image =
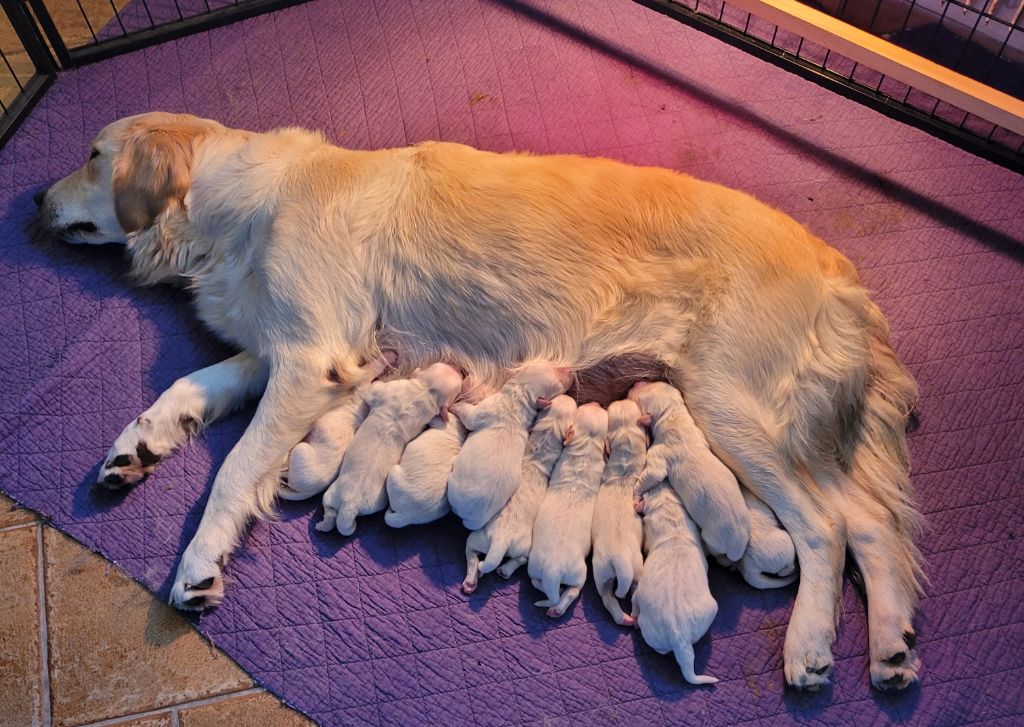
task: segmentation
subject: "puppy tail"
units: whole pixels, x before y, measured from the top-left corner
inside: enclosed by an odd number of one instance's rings
[[[620,599],[625,598],[632,587],[634,583],[635,574],[633,572],[632,566],[628,559],[618,555],[612,556],[612,564],[616,579],[616,585],[615,596]]]
[[[694,663],[695,657],[692,645],[688,643],[684,643],[674,650],[674,655],[683,675],[684,678],[688,683],[696,685],[705,685],[717,683],[718,679],[712,676],[704,675],[696,675],[694,669]]]

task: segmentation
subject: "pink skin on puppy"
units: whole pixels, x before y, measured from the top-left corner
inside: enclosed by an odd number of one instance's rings
[[[467,573],[461,589],[467,594],[474,592],[480,575],[496,570],[506,580],[522,565],[527,562],[531,550],[534,523],[547,489],[551,472],[562,451],[564,439],[571,428],[577,408],[575,401],[564,394],[554,398],[548,408],[542,410],[531,428],[522,467],[521,483],[507,504],[482,529],[472,532],[466,543]]]
[[[478,405],[460,402],[451,408],[470,432],[454,463],[448,483],[448,498],[452,511],[458,515],[469,530],[478,530],[494,517],[509,500],[520,483],[529,427],[540,408],[546,407],[555,396],[564,392],[572,383],[571,370],[546,362],[535,362],[519,367],[498,392],[487,397]]]
[[[566,438],[566,445],[554,468],[549,485],[535,522],[528,569],[533,585],[548,597],[535,605],[548,608],[547,615],[553,619],[562,616],[578,595],[585,582],[587,573],[586,558],[591,548],[591,533],[594,505],[605,465],[604,450],[608,427],[608,413],[595,402],[581,406],[577,411],[572,429]]]
[[[686,681],[692,684],[711,684],[719,681],[713,676],[695,675],[693,643],[706,633],[717,613],[717,605],[710,592],[707,579],[707,561],[701,546],[699,533],[673,489],[665,482],[648,491],[643,521],[645,558],[644,569],[633,597],[633,615],[646,643],[660,654],[673,653]]]
[[[643,493],[667,479],[682,500],[690,517],[697,523],[703,539],[712,553],[725,555],[730,561],[738,561],[746,549],[750,535],[750,517],[734,475],[711,451],[704,434],[697,428],[678,389],[664,382],[638,382],[630,391],[628,398],[637,403],[643,414],[641,423],[651,428],[653,444],[648,451],[646,465],[636,487],[637,506],[642,509]]]
[[[322,533],[337,528],[342,535],[351,535],[355,530],[355,517],[381,511],[387,504],[385,484],[388,473],[399,462],[406,444],[420,434],[434,416],[448,417],[447,411],[462,387],[462,376],[451,366],[439,363],[417,372],[412,379],[373,383],[366,398],[370,411],[351,442],[338,475],[323,497],[324,517],[316,526]]]
[[[594,581],[604,604],[616,623],[626,626],[636,625],[631,615],[624,612],[618,599],[624,598],[635,587],[643,568],[642,542],[643,530],[641,518],[633,509],[633,488],[645,464],[648,439],[647,431],[637,423],[641,415],[639,408],[633,401],[614,401],[609,407],[608,458],[595,502],[592,528]]]
[[[444,516],[450,510],[447,499],[447,482],[453,462],[468,433],[456,416],[450,416],[447,423],[438,415],[431,420],[427,429],[406,446],[399,463],[392,468],[388,475],[386,484],[388,507],[384,517],[387,524],[396,528],[431,522]]]

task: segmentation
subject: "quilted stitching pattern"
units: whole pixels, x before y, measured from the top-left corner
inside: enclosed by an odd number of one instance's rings
[[[178,376],[227,355],[193,319],[187,295],[170,289],[132,290],[119,251],[29,243],[24,232],[34,188],[76,167],[97,128],[119,116],[155,108],[217,117],[229,125],[260,129],[291,123],[322,129],[339,144],[362,148],[444,138],[496,149],[579,152],[671,167],[749,191],[789,212],[853,258],[890,319],[896,348],[921,383],[920,428],[912,437],[914,480],[929,526],[922,542],[931,579],[917,626],[925,662],[921,688],[895,697],[868,688],[865,609],[848,586],[839,631],[835,685],[823,695],[799,695],[782,689],[781,646],[793,591],[758,593],[715,568],[712,586],[722,608],[708,638],[697,646],[697,667],[724,680],[707,691],[684,686],[670,658],[658,656],[607,619],[592,588],[562,621],[551,624],[531,604],[535,595],[522,576],[507,584],[488,577],[469,599],[461,594],[463,532],[452,521],[396,532],[370,517],[350,540],[314,532],[315,502],[284,504],[279,522],[258,524],[227,570],[231,585],[226,602],[197,625],[277,695],[325,723],[707,723],[1012,723],[1021,719],[1024,670],[1024,426],[1020,413],[1024,397],[1024,180],[626,1],[582,0],[505,5],[491,0],[321,0],[63,74],[0,157],[0,486],[166,597],[179,553],[195,530],[212,476],[244,426],[246,414],[227,420],[163,466],[144,486],[117,498],[92,493],[96,467],[120,429]]]

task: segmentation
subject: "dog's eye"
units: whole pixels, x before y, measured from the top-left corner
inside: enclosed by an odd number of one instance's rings
[[[100,155],[100,151],[99,150],[94,148],[91,151],[89,159],[91,160],[94,159]]]

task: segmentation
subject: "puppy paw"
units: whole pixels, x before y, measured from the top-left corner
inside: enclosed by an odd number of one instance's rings
[[[552,606],[547,609],[546,614],[547,618],[556,619],[561,617],[565,614],[563,610],[556,606]]]
[[[916,633],[908,626],[901,634],[878,645],[873,645],[870,669],[871,680],[874,687],[883,691],[905,689],[919,679],[920,659],[916,652]]]
[[[637,623],[635,618],[631,615],[625,613],[620,620],[618,620],[619,625],[632,628],[636,627]]]
[[[467,595],[471,595],[476,591],[478,584],[477,580],[473,580],[465,579],[461,585],[461,590],[463,594]]]
[[[156,469],[157,465],[185,440],[193,430],[194,420],[189,418],[189,423],[181,424],[177,432],[167,432],[168,428],[143,415],[132,422],[120,434],[111,448],[98,474],[97,483],[101,486],[114,490],[134,484],[144,479]]]

